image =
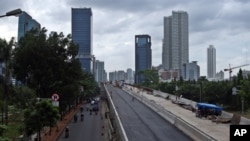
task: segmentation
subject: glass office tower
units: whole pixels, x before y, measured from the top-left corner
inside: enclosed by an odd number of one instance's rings
[[[90,73],[93,73],[93,64],[92,57],[93,59],[92,48],[92,12],[91,8],[72,8],[72,39],[75,44],[79,45],[79,49],[78,56],[77,56],[81,64],[82,69]]]
[[[139,84],[143,83],[144,79],[144,75],[141,73],[140,72],[144,70],[151,69],[152,65],[152,61],[151,44],[151,37],[148,35],[136,35],[135,38],[135,84]]]
[[[40,30],[41,27],[40,22],[39,24],[36,20],[32,19],[32,17],[24,11],[23,10],[22,14],[19,15],[18,24],[18,40],[19,42],[20,38],[24,36],[26,32],[31,30],[32,29],[36,29]]]

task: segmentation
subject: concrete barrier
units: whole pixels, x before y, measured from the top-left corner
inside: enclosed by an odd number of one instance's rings
[[[175,123],[174,124],[176,127],[187,135],[189,136],[196,141],[216,141],[216,139],[212,138],[214,137],[209,136],[205,133],[200,130],[194,126],[190,124],[184,120],[178,117],[175,119]]]
[[[116,131],[118,131],[118,136],[119,134],[118,140],[121,141],[128,141],[128,139],[123,126],[122,124],[119,116],[112,100],[112,98],[109,92],[106,87],[106,85],[104,85],[105,90],[107,94],[108,100],[111,106],[110,107],[110,113],[111,113],[115,123],[114,124]]]

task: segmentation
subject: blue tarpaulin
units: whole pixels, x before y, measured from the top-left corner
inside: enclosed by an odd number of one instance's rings
[[[197,103],[197,105],[198,109],[202,108],[209,109],[213,109],[218,112],[221,112],[222,111],[222,107],[214,105],[215,104],[201,103]]]

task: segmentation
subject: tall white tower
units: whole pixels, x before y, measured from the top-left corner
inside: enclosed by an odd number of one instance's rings
[[[183,64],[185,64],[189,62],[189,42],[188,17],[188,13],[184,11],[173,11],[171,16],[165,17],[164,18],[164,35],[162,53],[162,64],[164,69],[170,70],[177,69],[181,69]]]
[[[209,45],[209,47],[207,49],[207,77],[210,78],[215,78],[216,70],[216,50],[213,45]]]

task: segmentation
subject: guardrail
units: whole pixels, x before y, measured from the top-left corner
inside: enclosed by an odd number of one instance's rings
[[[119,141],[129,141],[125,132],[124,128],[122,124],[119,116],[112,100],[112,98],[108,90],[107,89],[105,83],[104,85],[105,91],[106,91],[109,103],[111,104],[110,109],[110,113],[113,114],[115,125],[113,126],[117,126],[115,128],[118,133],[120,136],[118,138]]]

